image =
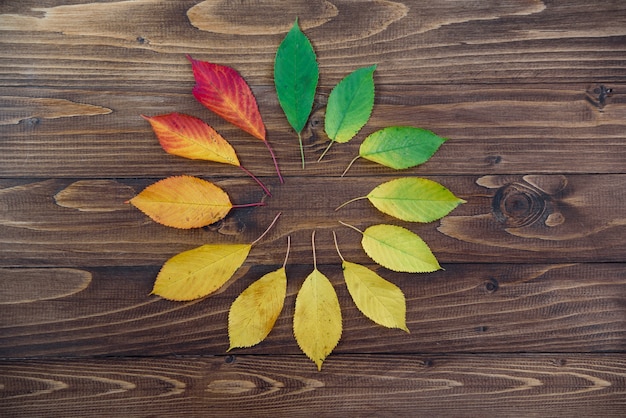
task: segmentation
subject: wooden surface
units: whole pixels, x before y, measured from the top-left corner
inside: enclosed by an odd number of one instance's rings
[[[12,0],[0,3],[0,416],[495,416],[623,416],[626,406],[626,5],[623,1],[385,1],[163,1]],[[264,207],[235,210],[218,224],[189,232],[159,226],[124,202],[152,182],[177,173],[204,176],[225,188],[237,204],[264,200],[262,190],[235,168],[165,155],[141,114],[156,115],[176,111],[202,117],[231,141],[244,165],[262,178],[274,193]],[[266,239],[254,247],[247,262],[216,296],[188,303],[173,303],[148,295],[161,264],[172,255],[204,243],[251,242],[280,210],[284,214]],[[185,54],[235,67],[252,86],[286,182],[279,184],[264,145],[203,108],[192,97],[193,77]],[[308,165],[301,170],[297,140],[278,104],[272,81],[273,54],[296,16],[317,50],[321,76],[314,110],[303,136]],[[310,233],[317,230],[318,266],[336,287],[345,320],[342,340],[320,373],[298,348],[290,331],[295,295],[312,266]],[[282,264],[287,234],[293,238],[286,306],[269,338],[257,347],[228,352],[227,313],[231,302],[252,281]],[[441,221],[423,226],[398,222],[377,212],[367,201],[356,202],[335,213],[334,208],[351,197],[361,196],[383,181],[406,174],[438,180],[467,202]],[[340,263],[332,244],[332,230],[337,232],[344,257],[370,266],[403,289],[407,297],[407,323],[411,334],[377,327],[358,313],[342,281]],[[331,87],[354,68],[376,63],[376,102],[370,122],[352,143],[335,145],[321,163],[314,163],[328,143],[323,129],[324,107]],[[424,275],[393,273],[373,265],[360,248],[358,233],[339,225],[341,219],[363,228],[375,223],[398,223],[422,235],[446,270]],[[367,134],[389,125],[422,126],[449,138],[432,160],[420,167],[399,173],[359,160],[344,179],[339,177]]]

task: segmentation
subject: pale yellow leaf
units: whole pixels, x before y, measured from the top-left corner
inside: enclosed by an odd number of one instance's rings
[[[306,278],[296,298],[295,309],[293,323],[294,335],[300,348],[317,366],[320,371],[325,358],[329,355],[339,342],[342,332],[342,317],[339,302],[335,291],[329,280],[315,268],[313,272]]]
[[[440,265],[428,246],[419,236],[405,228],[393,225],[383,225],[369,226],[363,233],[362,246],[365,251],[374,261],[382,266],[394,271],[415,273],[432,272],[441,269]]]
[[[156,279],[152,293],[170,300],[181,301],[187,301],[207,296],[223,286],[243,263],[247,257],[251,248],[251,244],[232,244],[216,245],[208,244],[178,254],[169,259],[163,266]]]
[[[271,331],[283,307],[286,291],[287,280],[285,268],[281,268],[275,271],[268,273],[253,283],[238,296],[231,306],[228,321],[228,330],[230,342],[229,350],[238,347],[249,347],[257,344],[264,340]]]
[[[344,260],[342,266],[345,281],[349,292],[358,309],[366,316],[377,324],[390,328],[397,328],[410,332],[406,326],[406,303],[404,295],[400,288],[379,276],[378,274],[366,267],[361,265],[345,261]]]

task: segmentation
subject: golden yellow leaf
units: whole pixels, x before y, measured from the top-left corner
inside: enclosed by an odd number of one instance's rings
[[[366,267],[361,265],[349,262],[344,260],[342,264],[344,277],[349,292],[358,309],[366,316],[377,324],[390,328],[397,328],[410,332],[406,326],[406,303],[404,295],[400,288],[379,276],[378,274]]]
[[[247,257],[252,246],[251,244],[234,244],[216,245],[208,244],[178,254],[169,259],[163,266],[156,279],[152,293],[167,299],[177,301],[188,301],[206,296],[214,292],[226,283],[243,263]]]
[[[228,319],[228,331],[230,342],[229,350],[238,347],[249,347],[257,344],[264,340],[270,332],[282,310],[286,293],[287,278],[284,266],[275,271],[268,273],[253,283],[238,296],[231,306]]]
[[[319,271],[315,268],[313,272],[306,278],[296,298],[293,326],[294,335],[300,348],[317,366],[320,371],[325,358],[329,355],[339,342],[342,331],[342,317],[339,302],[335,291],[329,280]]]
[[[206,226],[224,218],[233,206],[226,192],[214,184],[199,178],[188,176],[178,176],[164,179],[149,186],[133,198],[129,202],[139,209],[155,221],[167,226],[186,229]]]

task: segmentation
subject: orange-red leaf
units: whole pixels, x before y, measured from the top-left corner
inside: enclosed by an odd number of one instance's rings
[[[142,116],[150,123],[164,150],[171,154],[191,159],[207,160],[232,165],[241,166],[234,149],[224,138],[205,122],[197,118],[187,115],[175,113],[150,117]]]
[[[205,180],[189,176],[178,176],[164,179],[149,186],[131,200],[128,201],[155,221],[164,225],[177,228],[186,229],[206,226],[224,218],[233,206],[227,194],[219,187]]]
[[[196,60],[188,56],[191,63],[196,83],[193,90],[193,94],[200,103],[228,121],[261,140],[266,141],[266,131],[254,95],[246,82],[237,71],[229,67],[204,61]]]

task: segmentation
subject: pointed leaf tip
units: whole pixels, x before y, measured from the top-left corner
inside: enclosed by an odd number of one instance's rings
[[[196,83],[193,89],[193,94],[200,103],[229,122],[240,128],[255,137],[264,141],[266,140],[266,130],[255,98],[248,84],[237,71],[230,67],[194,59],[188,56],[191,63],[194,76]]]

